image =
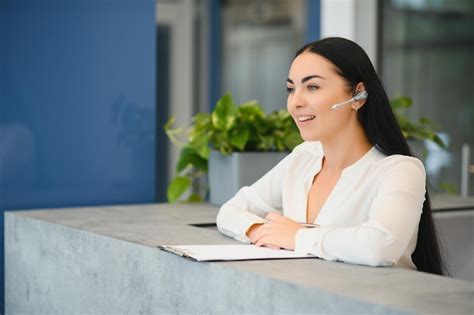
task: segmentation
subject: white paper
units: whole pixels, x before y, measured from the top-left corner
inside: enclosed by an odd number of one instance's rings
[[[263,259],[303,258],[316,257],[308,254],[299,254],[289,250],[278,250],[265,247],[260,247],[253,245],[165,245],[159,247],[161,248],[179,255],[192,258],[198,261],[215,261]]]

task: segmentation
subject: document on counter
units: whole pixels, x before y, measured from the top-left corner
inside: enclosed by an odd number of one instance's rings
[[[310,258],[315,258],[316,256],[305,254],[299,254],[289,250],[278,250],[265,247],[260,247],[253,245],[163,245],[157,247],[163,250],[173,253],[177,255],[197,261],[228,261],[249,260],[272,259]]]

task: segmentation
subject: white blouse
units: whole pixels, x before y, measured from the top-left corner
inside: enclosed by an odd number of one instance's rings
[[[425,197],[425,186],[426,174],[422,162],[417,158],[401,155],[386,156],[374,146],[359,160],[343,170],[339,180],[327,198],[315,221],[321,227],[299,229],[295,237],[295,251],[301,253],[309,253],[326,260],[337,261],[374,266],[393,266],[417,270],[410,257],[416,246],[419,222]],[[297,222],[306,222],[308,196],[314,176],[320,172],[324,154],[321,142],[304,142],[298,146],[277,165],[251,186],[242,187],[237,194],[220,208],[217,218],[217,225],[220,232],[239,241],[250,243],[250,239],[245,235],[252,224],[267,222],[264,218],[269,211],[276,211]]]

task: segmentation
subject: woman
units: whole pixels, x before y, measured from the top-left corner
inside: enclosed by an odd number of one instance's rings
[[[218,228],[223,234],[244,242],[278,249],[282,248],[315,255],[322,259],[374,266],[393,266],[439,274],[444,273],[432,218],[429,198],[425,188],[426,175],[422,162],[413,157],[389,104],[386,94],[369,58],[360,46],[344,38],[327,38],[306,45],[299,50],[291,65],[287,82],[288,99],[287,106],[305,141],[275,167],[251,186],[242,188],[235,196],[221,207],[217,219]],[[314,223],[316,227],[306,227],[303,223]]]

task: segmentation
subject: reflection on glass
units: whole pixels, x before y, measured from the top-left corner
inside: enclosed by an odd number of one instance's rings
[[[231,0],[223,2],[222,11],[222,57],[223,61],[222,72],[222,93],[229,91],[233,93],[236,102],[240,103],[252,99],[258,100],[267,112],[286,107],[285,81],[288,74],[288,69],[298,47],[302,46],[304,38],[304,9],[305,1],[301,0],[288,1],[284,0],[262,0],[258,1],[246,0]]]
[[[463,144],[469,144],[474,148],[474,90],[471,85],[474,80],[474,60],[473,56],[474,44],[474,2],[470,0],[458,1],[439,0],[435,1],[422,0],[414,1],[392,0],[394,1],[380,1],[384,13],[380,16],[383,32],[381,45],[382,61],[381,67],[382,77],[390,98],[401,95],[412,97],[414,104],[409,113],[410,118],[417,118],[424,116],[436,122],[440,125],[444,139],[449,143],[447,152],[441,152],[430,144],[425,147],[429,153],[425,161],[431,190],[460,192],[461,176],[461,153]],[[473,195],[474,187],[469,187],[470,195]]]

